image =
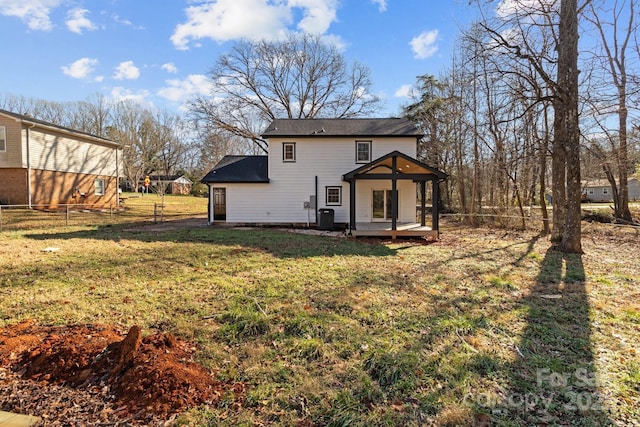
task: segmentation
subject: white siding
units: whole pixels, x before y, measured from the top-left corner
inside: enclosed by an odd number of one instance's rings
[[[72,139],[68,136],[39,128],[28,129],[31,164],[32,169],[38,169],[55,171],[107,176],[116,176],[116,150],[112,147],[87,140]],[[23,140],[27,139],[26,128],[23,132]],[[25,162],[22,167],[26,167],[26,153],[24,153]]]
[[[319,209],[327,207],[335,210],[334,222],[349,223],[349,184],[341,179],[343,175],[361,166],[355,160],[355,140],[372,140],[372,161],[395,150],[402,152],[412,157],[416,156],[416,137],[355,138],[316,138],[269,138],[269,174],[270,182],[266,184],[236,184],[226,185],[218,184],[214,186],[227,188],[227,222],[316,223],[315,213]],[[371,193],[373,189],[391,189],[390,181],[363,181],[357,182],[357,221],[370,221],[372,204]],[[416,188],[413,182],[399,181],[400,197],[400,221],[415,221]],[[326,186],[342,186],[342,206],[327,206],[325,202],[325,190]],[[296,142],[295,162],[282,162],[283,142]],[[304,208],[304,203],[316,194],[316,176],[317,178],[317,208],[309,210]]]
[[[5,168],[22,168],[22,159],[20,125],[14,120],[1,116],[0,117],[0,126],[5,126],[6,146],[6,150],[0,153],[0,167]]]

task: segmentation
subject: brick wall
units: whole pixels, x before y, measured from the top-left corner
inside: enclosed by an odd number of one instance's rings
[[[87,207],[103,207],[116,206],[117,196],[116,177],[77,174],[42,170],[34,170],[32,173],[32,201],[33,205],[50,204],[52,209],[61,204],[78,204],[87,205]],[[95,179],[104,179],[105,183],[105,195],[95,195]]]
[[[2,168],[0,171],[0,203],[5,204],[11,204],[15,205],[28,204],[27,185],[27,173],[26,169]]]

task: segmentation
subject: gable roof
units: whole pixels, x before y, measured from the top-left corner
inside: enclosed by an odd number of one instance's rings
[[[387,136],[409,136],[418,138],[423,136],[414,123],[405,118],[360,118],[356,119],[274,119],[262,135],[263,138],[276,137],[289,137],[310,136],[323,137],[357,136],[364,137]]]
[[[183,175],[179,175],[175,174],[177,175],[149,175],[150,180],[157,181],[163,181],[172,182],[180,180],[180,181],[185,182],[192,183],[192,181],[185,176]]]
[[[11,112],[6,110],[0,109],[0,114],[9,117],[22,124],[32,125],[43,128],[78,136],[97,142],[118,147],[120,146],[120,144],[112,140],[94,135],[89,133],[54,124],[46,121],[41,120],[25,115]]]
[[[268,156],[258,156],[228,155],[224,157],[201,180],[202,183],[269,183],[268,172]]]
[[[399,151],[393,151],[371,162],[349,172],[343,175],[344,181],[351,181],[373,171],[378,168],[384,168],[392,171],[393,158],[402,160],[402,163],[397,164],[398,177],[406,176],[415,179],[422,175],[434,175],[439,182],[447,179],[448,175],[436,168],[430,166]]]

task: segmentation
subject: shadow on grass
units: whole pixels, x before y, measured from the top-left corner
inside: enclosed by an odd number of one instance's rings
[[[511,389],[493,409],[493,417],[499,425],[564,425],[603,426],[614,425],[607,415],[604,403],[597,389],[596,370],[590,337],[589,302],[585,287],[585,274],[581,255],[563,253],[551,248],[546,253],[534,288],[524,301],[528,309],[527,324],[518,347],[520,356],[511,367]]]
[[[37,240],[68,239],[93,239],[111,241],[118,241],[122,239],[146,242],[207,243],[231,247],[243,247],[252,248],[258,251],[266,251],[279,258],[296,258],[322,256],[395,256],[399,250],[377,242],[334,237],[319,236],[291,233],[277,229],[259,228],[248,229],[201,227],[160,230],[132,228],[131,224],[114,226],[101,226],[94,230],[80,230],[46,233],[26,233],[25,237]]]

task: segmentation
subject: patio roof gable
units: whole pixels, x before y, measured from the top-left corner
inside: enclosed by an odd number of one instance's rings
[[[398,178],[405,176],[412,179],[425,175],[434,176],[436,180],[441,181],[447,179],[447,174],[414,158],[399,151],[393,151],[371,162],[357,168],[343,175],[343,180],[348,182],[358,178],[364,179],[367,174],[375,175],[377,179],[382,175],[391,175],[393,171],[393,159],[396,158],[396,166]],[[389,174],[381,174],[378,172],[372,172],[379,168],[384,168],[389,170]]]

